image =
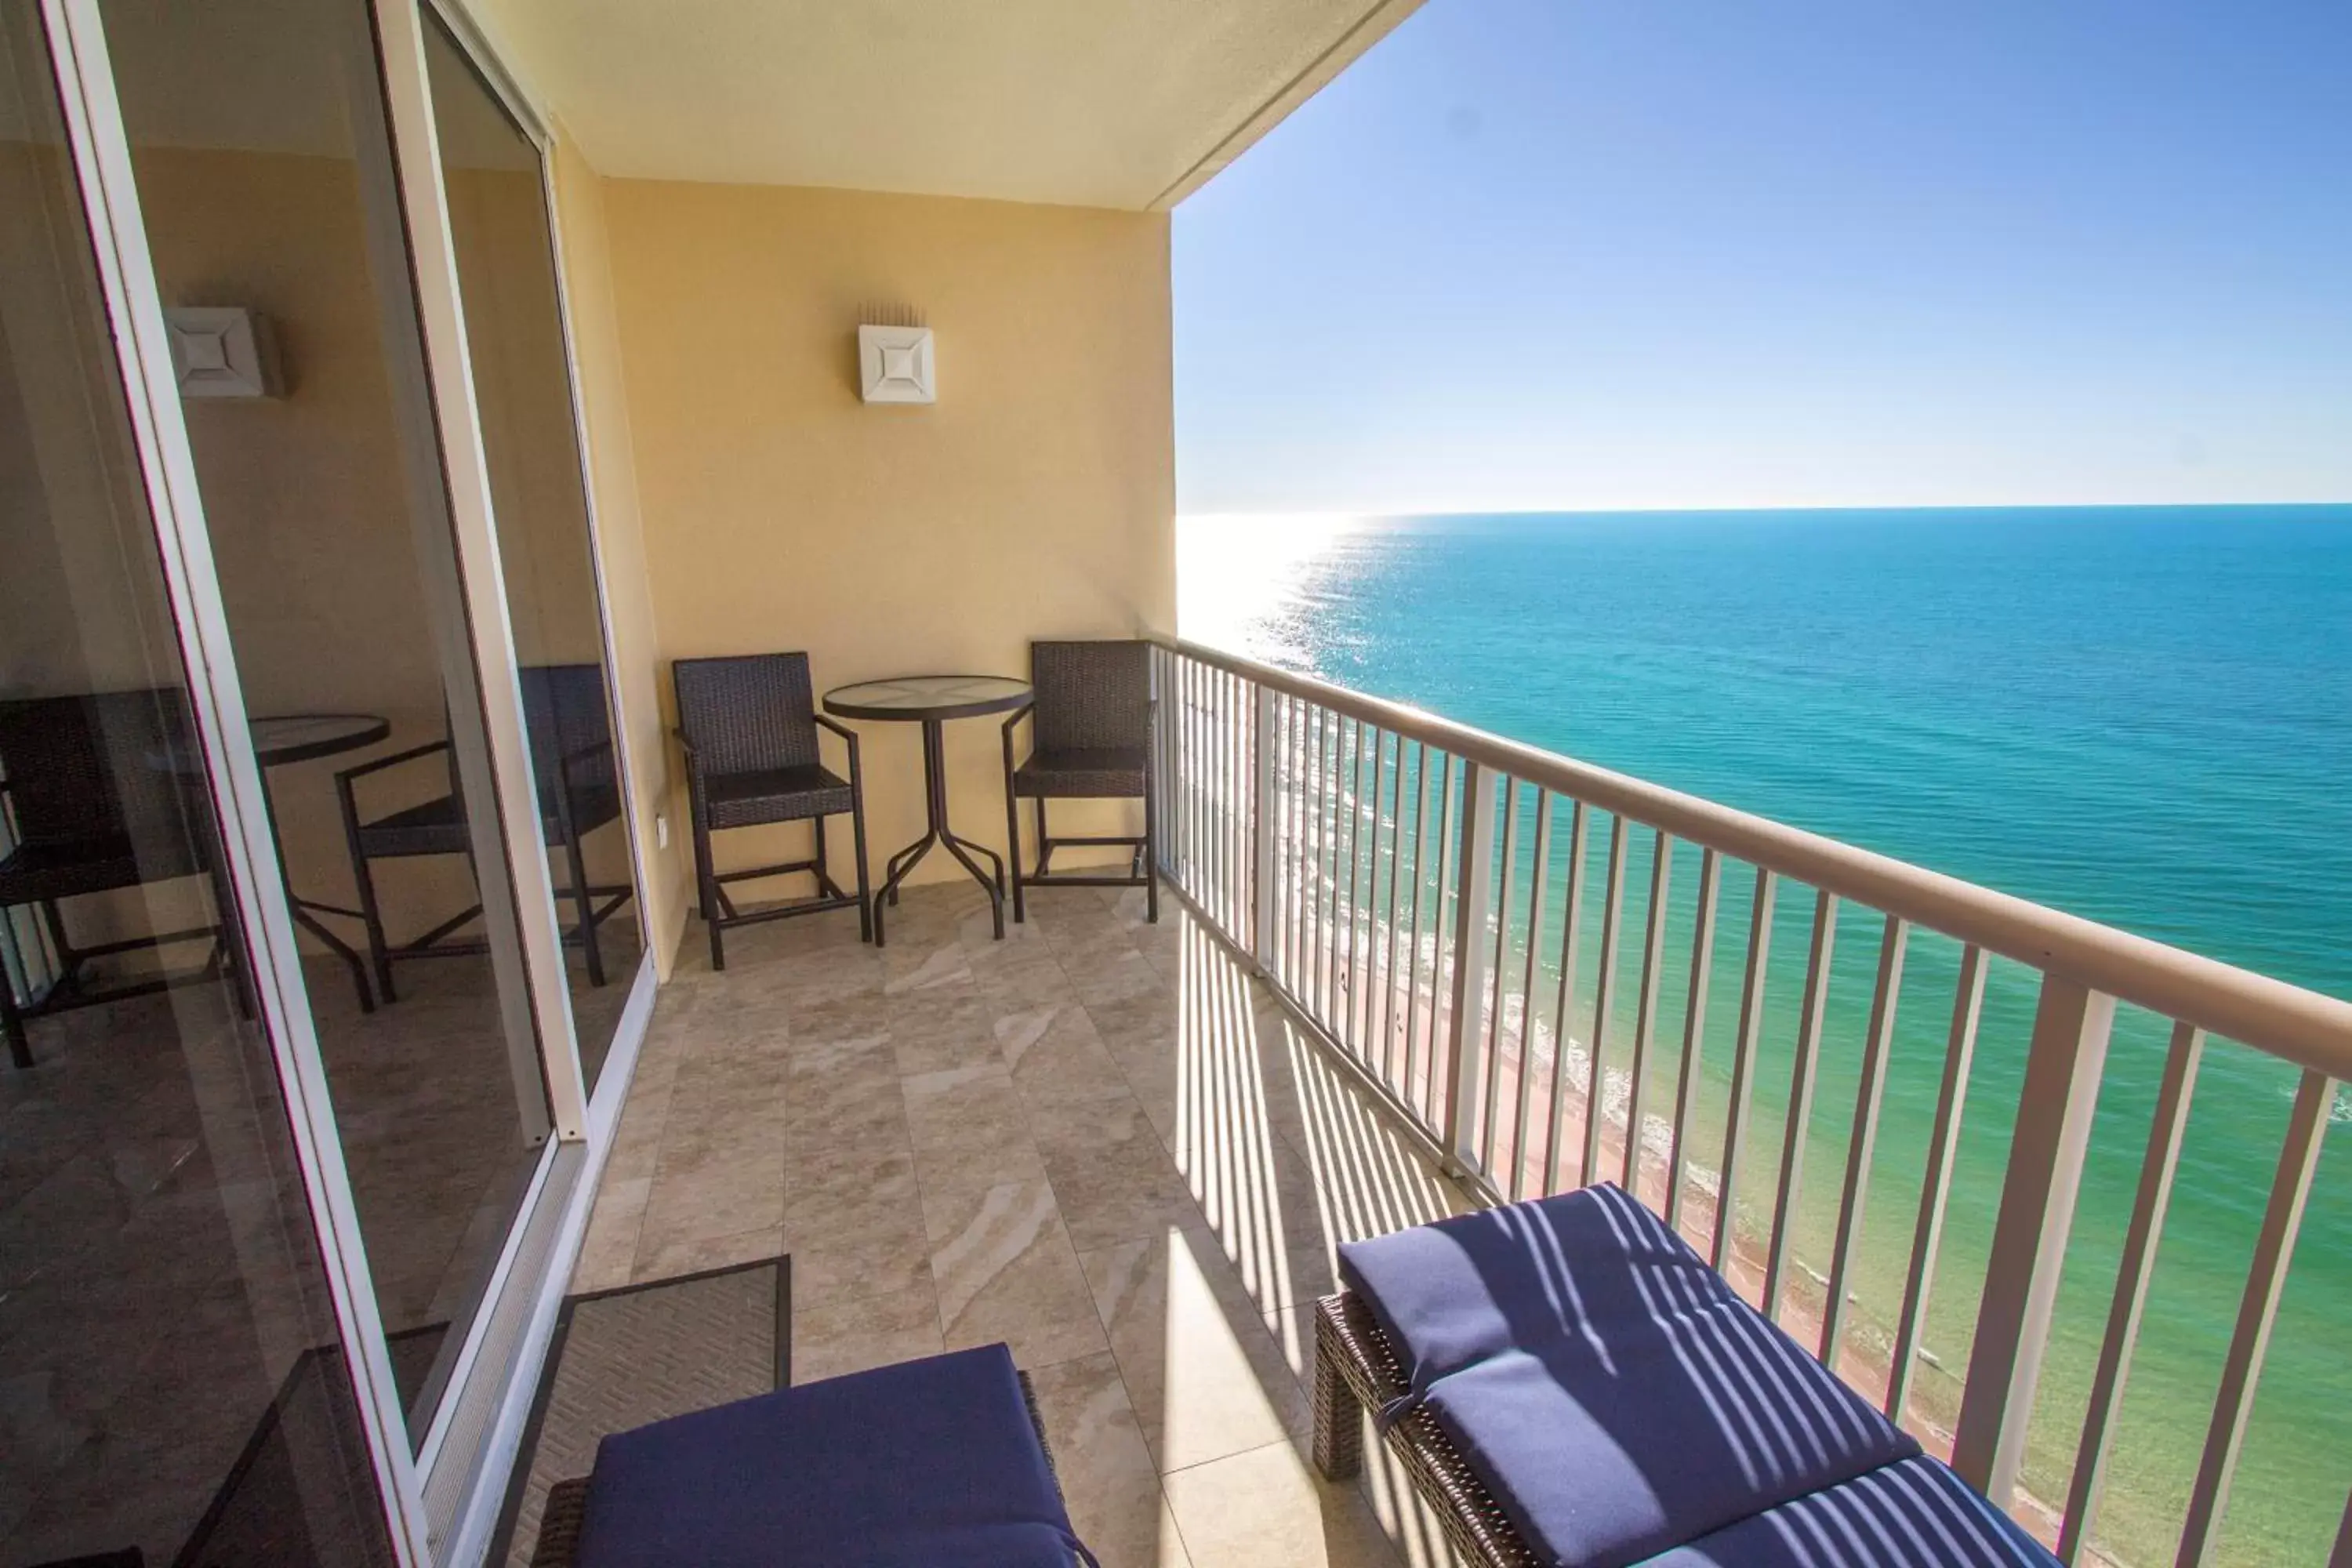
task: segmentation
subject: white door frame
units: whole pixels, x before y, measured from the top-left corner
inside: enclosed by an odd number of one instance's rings
[[[191,708],[223,826],[227,865],[316,1226],[336,1319],[352,1365],[362,1421],[401,1568],[425,1568],[456,1542],[433,1540],[425,1496],[438,1438],[459,1401],[491,1400],[503,1409],[530,1388],[471,1388],[470,1370],[498,1302],[486,1295],[418,1459],[395,1384],[341,1148],[249,731],[97,0],[40,0],[191,696]],[[425,64],[421,0],[376,0],[371,8],[407,247],[402,265],[414,285],[472,670],[478,678],[488,751],[468,770],[468,794],[498,802],[496,825],[522,945],[522,985],[535,1047],[512,1063],[526,1110],[543,1100],[555,1140],[587,1141],[593,1131],[532,775]],[[622,706],[555,200],[552,134],[464,11],[436,7],[539,150],[607,672],[625,802],[632,790]],[[646,931],[630,996],[597,1103],[592,1155],[607,1143],[650,1008],[653,936]],[[529,1203],[515,1215],[499,1266],[501,1281],[534,1296],[534,1329],[562,1289],[593,1194],[593,1181],[562,1219],[565,1240],[546,1279],[509,1279],[509,1258],[535,1215]],[[641,932],[650,874],[631,802],[625,813]],[[545,1340],[538,1331],[516,1369],[535,1368]],[[484,886],[486,906],[504,902],[504,889]],[[491,792],[492,780],[519,781],[520,787]]]
[[[431,1563],[422,1497],[329,1094],[211,551],[154,276],[96,0],[42,0],[42,16],[100,276],[189,691],[190,710],[205,758],[223,837],[226,875],[241,913],[259,1016],[276,1059],[296,1152],[312,1209],[330,1295],[353,1376],[368,1449],[386,1510],[395,1558],[405,1568]]]

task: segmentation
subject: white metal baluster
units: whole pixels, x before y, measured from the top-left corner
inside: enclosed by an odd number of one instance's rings
[[[1434,1017],[1436,984],[1433,956],[1428,1005],[1423,1006],[1421,982],[1423,961],[1422,940],[1428,808],[1433,781],[1427,742],[1416,742],[1415,791],[1410,935],[1402,1078],[1397,1087],[1408,1104],[1425,1109],[1416,1086],[1420,1063],[1417,1043],[1423,1034],[1422,1020],[1425,1014]]]
[[[1405,774],[1405,736],[1396,735],[1391,779],[1389,884],[1386,903],[1385,969],[1381,991],[1381,1080],[1394,1088],[1397,1054],[1394,1036],[1398,942],[1397,899],[1400,871],[1403,857],[1403,784]]]
[[[2113,1022],[2115,999],[2059,975],[2044,973],[1977,1321],[1953,1449],[1953,1468],[1998,1507],[2008,1508],[2022,1464],[2026,1436],[2049,1332]]]
[[[1306,848],[1307,827],[1307,780],[1305,706],[1300,698],[1286,696],[1284,716],[1285,752],[1288,776],[1285,787],[1287,829],[1285,851],[1286,883],[1283,936],[1286,950],[1285,986],[1294,998],[1303,996],[1307,914],[1306,891]]]
[[[1461,840],[1454,879],[1455,909],[1451,1008],[1447,1023],[1444,1083],[1447,1087],[1444,1145],[1449,1156],[1462,1170],[1478,1170],[1471,1123],[1478,1102],[1478,1076],[1483,1065],[1478,1043],[1486,951],[1483,937],[1490,890],[1494,846],[1494,786],[1484,766],[1464,758]]]
[[[1432,886],[1432,975],[1430,1021],[1426,1036],[1426,1096],[1423,1105],[1425,1117],[1434,1124],[1444,1065],[1441,1053],[1444,1032],[1451,1028],[1452,983],[1449,968],[1453,961],[1445,921],[1458,849],[1454,839],[1455,760],[1451,753],[1441,753],[1436,863]]]
[[[1275,934],[1279,905],[1276,879],[1279,803],[1277,784],[1276,697],[1272,688],[1254,683],[1252,757],[1253,790],[1253,864],[1251,910],[1251,949],[1262,974],[1271,977],[1277,972],[1279,946]]]
[[[1713,847],[1703,851],[1682,1057],[1679,1068],[1668,1161],[1668,1186],[1664,1220],[1669,1229],[1678,1229],[1685,1185],[1684,1157],[1689,1115],[1697,1091],[1714,946],[1714,931],[1721,879],[1720,857]]]
[[[1947,1207],[1985,988],[1986,954],[1971,943],[1963,950],[1938,1101],[1928,1147],[1920,1205],[1895,1340],[1885,1411],[1900,1423],[1919,1350],[1919,1342]]]
[[[1628,842],[1629,822],[1621,815],[1612,815],[1606,874],[1600,965],[1595,989],[1595,1015],[1589,1054],[1585,1111],[1585,1131],[1579,1184],[1589,1184],[1598,1180],[1603,1130],[1605,1123],[1605,1054],[1618,954],[1619,927]]]
[[[1746,1130],[1759,1043],[1764,1017],[1765,987],[1777,890],[1777,875],[1758,868],[1727,1118],[1724,1151],[1720,1167],[1715,1233],[1709,1257],[1715,1269],[1728,1276],[1733,1256],[1737,1185],[1746,1148]]]
[[[1322,864],[1328,825],[1328,797],[1326,792],[1326,763],[1329,714],[1318,705],[1310,704],[1308,711],[1312,729],[1310,770],[1311,797],[1308,856],[1309,878],[1307,888],[1307,942],[1304,984],[1299,994],[1308,1013],[1319,1026],[1325,1016],[1321,1004],[1322,951],[1326,936],[1321,910],[1325,885]]]
[[[1808,973],[1796,1046],[1774,1221],[1768,1249],[1762,1310],[1771,1320],[1779,1321],[1786,1267],[1793,1244],[1793,1232],[1801,1182],[1806,1131],[1810,1120],[1833,952],[1838,899],[1823,890],[1817,893]]]
[[[1632,1062],[1622,1183],[1627,1191],[1639,1198],[1640,1158],[1644,1135],[1643,1107],[1650,1051],[1654,1030],[1671,879],[1673,840],[1662,827],[1656,833],[1642,973],[1637,994],[1636,1025]]]
[[[2290,1271],[2295,1242],[2322,1148],[2335,1098],[2336,1083],[2324,1074],[2306,1069],[2301,1077],[2270,1198],[2262,1225],[2183,1530],[2176,1568],[2200,1568],[2212,1559],[2281,1294]]]
[[[1535,793],[1535,818],[1524,969],[1520,989],[1522,1007],[1517,1102],[1513,1126],[1511,1181],[1504,1195],[1515,1200],[1528,1196],[1529,1157],[1528,1139],[1535,1076],[1534,1064],[1539,1008],[1534,986],[1538,976],[1541,931],[1548,868],[1551,795],[1539,786]]]
[[[2204,1031],[2176,1022],[2167,1057],[2133,1212],[2127,1230],[2105,1335],[2095,1377],[2059,1541],[2058,1554],[2066,1564],[2078,1562],[2097,1516],[2111,1443],[2113,1413],[2120,1405],[2144,1309],[2204,1043]]]
[[[1503,1185],[1494,1162],[1497,1152],[1502,1070],[1501,1053],[1508,978],[1508,931],[1515,871],[1515,848],[1518,781],[1507,774],[1503,776],[1499,868],[1494,893],[1495,934],[1490,963],[1488,1010],[1479,1035],[1485,1089],[1479,1130],[1480,1166],[1500,1189]]]
[[[1346,927],[1348,980],[1342,1012],[1343,1026],[1339,1037],[1349,1053],[1362,1061],[1366,1054],[1362,1036],[1363,1016],[1369,998],[1362,972],[1365,949],[1359,933],[1363,916],[1360,890],[1362,868],[1365,861],[1365,821],[1364,816],[1365,738],[1369,733],[1375,750],[1381,742],[1377,727],[1359,727],[1349,774],[1349,840],[1347,900],[1349,912]],[[1376,813],[1371,825],[1377,830]]]
[[[1868,1181],[1899,998],[1908,932],[1907,923],[1891,915],[1885,919],[1869,1028],[1866,1037],[1829,1282],[1821,1358],[1832,1371],[1848,1312],[1852,1269],[1864,1218]]]
[[[1571,800],[1566,887],[1563,896],[1563,922],[1556,999],[1553,1078],[1545,1145],[1543,1191],[1548,1194],[1559,1189],[1567,1088],[1570,1077],[1572,1037],[1574,990],[1580,951],[1586,863],[1589,847],[1590,808],[1581,800]]]
[[[1349,805],[1345,779],[1350,768],[1350,750],[1357,721],[1335,715],[1331,775],[1331,849],[1328,912],[1328,939],[1326,945],[1325,1006],[1323,1022],[1328,1032],[1336,1038],[1341,1036],[1340,1016],[1345,1002],[1342,952],[1344,897],[1341,868],[1349,854],[1352,825],[1346,815]]]

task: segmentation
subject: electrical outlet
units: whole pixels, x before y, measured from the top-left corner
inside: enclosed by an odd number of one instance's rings
[[[656,822],[657,848],[666,849],[669,847],[670,833],[668,820],[666,814],[656,814]]]

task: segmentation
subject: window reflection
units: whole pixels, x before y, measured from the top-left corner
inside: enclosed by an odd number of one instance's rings
[[[435,428],[369,13],[362,0],[100,1],[163,305],[248,310],[274,341],[276,396],[190,396],[184,401],[208,532],[291,895],[302,901],[304,970],[374,1287],[416,1441],[422,1442],[549,1132],[550,1120],[502,837]]]
[[[272,1055],[253,1012],[226,866],[88,238],[35,7],[0,5],[0,1017],[9,1047],[0,1068],[0,1563],[390,1563],[392,1554]]]
[[[567,972],[584,1075],[593,1089],[642,952],[605,676],[599,598],[540,153],[438,21],[427,12],[426,55],[477,395],[551,874],[567,948]]]

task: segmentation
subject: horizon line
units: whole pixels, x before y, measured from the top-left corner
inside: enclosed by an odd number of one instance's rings
[[[1985,502],[1804,505],[1731,505],[1536,506],[1390,509],[1297,508],[1224,509],[1198,510],[1177,510],[1178,520],[1410,521],[1450,517],[1582,517],[1832,514],[1902,512],[2140,511],[2209,511],[2231,510],[2352,510],[2352,499],[2315,500],[2163,501],[1989,503]]]

